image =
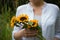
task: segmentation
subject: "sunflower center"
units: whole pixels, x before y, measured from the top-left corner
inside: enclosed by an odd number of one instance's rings
[[[35,21],[34,23],[31,25],[35,25]]]
[[[28,18],[22,17],[21,16],[20,20],[23,21],[27,19]]]
[[[15,20],[12,21],[15,22]]]

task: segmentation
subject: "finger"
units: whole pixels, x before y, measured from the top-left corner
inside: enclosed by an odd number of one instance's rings
[[[33,34],[25,34],[24,38],[25,37],[35,37],[37,35]]]
[[[35,32],[34,34],[28,34],[28,36],[32,37],[36,36]]]
[[[37,35],[35,34],[27,34],[31,37],[35,37]]]

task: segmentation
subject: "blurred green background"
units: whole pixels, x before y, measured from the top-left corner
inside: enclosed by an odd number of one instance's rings
[[[10,27],[10,21],[12,16],[16,14],[16,8],[21,5],[29,2],[27,1],[29,0],[0,0],[0,40],[12,40],[12,29],[14,29]],[[54,0],[48,1],[50,0],[46,0],[44,1],[48,2],[58,5],[60,8],[60,1],[58,0]]]

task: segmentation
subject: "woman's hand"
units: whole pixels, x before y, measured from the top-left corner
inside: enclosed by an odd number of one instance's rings
[[[32,31],[28,29],[23,29],[19,31],[15,33],[14,32],[14,36],[15,40],[18,40],[22,38],[23,37],[35,37],[37,33],[37,31],[36,30],[32,30]]]
[[[34,30],[25,29],[24,32],[24,37],[35,37],[37,33],[37,32],[38,31]]]
[[[54,40],[59,40],[59,39],[55,37]]]

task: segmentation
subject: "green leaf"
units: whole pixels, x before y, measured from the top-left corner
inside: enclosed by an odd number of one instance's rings
[[[28,22],[29,25],[32,25],[34,23],[32,22]]]

